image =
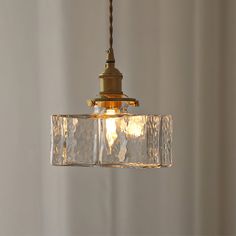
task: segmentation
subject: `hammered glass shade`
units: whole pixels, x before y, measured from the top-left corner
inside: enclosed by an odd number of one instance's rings
[[[109,116],[83,115],[53,115],[51,118],[51,164],[57,166],[89,166],[116,167],[151,168],[168,167],[172,165],[172,117],[169,115],[140,115],[121,114]]]

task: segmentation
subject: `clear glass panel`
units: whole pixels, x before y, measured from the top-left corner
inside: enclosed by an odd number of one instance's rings
[[[82,115],[70,116],[56,115],[52,116],[51,135],[51,163],[54,165],[63,165],[96,166],[115,167],[154,168],[171,166],[172,162],[172,118],[169,114],[164,116],[158,115],[133,115],[126,113],[119,114],[107,111],[105,115]]]

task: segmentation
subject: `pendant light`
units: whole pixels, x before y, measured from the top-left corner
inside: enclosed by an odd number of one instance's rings
[[[130,167],[135,168],[149,168],[170,167],[172,164],[172,115],[146,115],[132,114],[127,111],[130,106],[137,107],[140,103],[134,98],[130,98],[123,93],[122,88],[122,81],[123,77],[119,70],[115,68],[115,61],[113,49],[113,9],[112,0],[109,0],[110,24],[109,33],[110,31],[109,49],[107,52],[107,58],[104,72],[99,76],[100,82],[100,91],[99,96],[94,99],[88,100],[88,105],[94,109],[92,114],[88,115],[52,115],[51,120],[51,164],[56,166],[115,167],[126,168]]]

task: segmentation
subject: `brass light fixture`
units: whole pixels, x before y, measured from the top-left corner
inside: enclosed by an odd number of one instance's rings
[[[107,53],[107,58],[104,72],[99,76],[100,82],[100,90],[99,97],[88,100],[88,105],[94,108],[94,112],[89,115],[53,115],[51,118],[51,164],[57,166],[87,166],[116,167],[125,168],[129,167],[138,168],[149,168],[170,167],[172,163],[172,119],[171,115],[137,115],[128,113],[128,106],[139,106],[139,102],[134,98],[130,98],[122,92],[122,81],[123,77],[119,70],[115,68],[115,61],[113,47],[113,1],[109,0],[110,24],[109,33],[110,31],[110,47]]]

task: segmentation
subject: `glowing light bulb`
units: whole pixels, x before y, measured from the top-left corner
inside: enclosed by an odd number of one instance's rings
[[[112,147],[114,143],[118,136],[117,133],[116,125],[116,121],[115,118],[107,118],[106,121],[106,137],[110,151],[111,152]],[[106,111],[106,114],[109,115],[115,115],[117,111],[110,109]]]
[[[124,132],[127,138],[137,138],[143,135],[144,133],[144,129],[146,120],[143,117],[139,116],[133,116],[135,117],[130,116],[128,124],[124,119],[115,119],[115,117],[107,118],[106,119],[106,138],[109,148],[110,153],[111,153],[112,147],[118,136],[117,132]],[[106,112],[106,115],[111,116],[120,113],[112,109],[108,109]]]

